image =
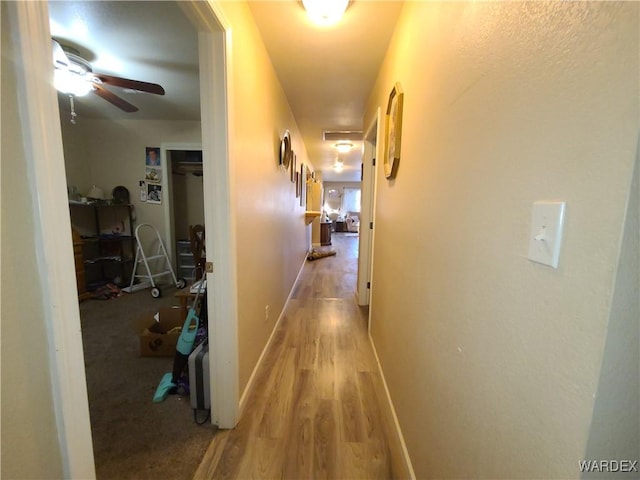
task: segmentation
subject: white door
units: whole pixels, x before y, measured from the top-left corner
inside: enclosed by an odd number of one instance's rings
[[[372,267],[374,221],[375,211],[376,169],[377,141],[380,124],[380,112],[378,108],[375,118],[365,134],[363,158],[363,176],[361,184],[361,212],[357,292],[358,304],[362,306],[369,305]]]

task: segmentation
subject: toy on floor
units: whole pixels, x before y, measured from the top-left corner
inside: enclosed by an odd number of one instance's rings
[[[313,249],[308,253],[307,259],[311,261],[321,258],[332,256],[336,255],[336,252],[332,250],[330,251],[324,251]]]

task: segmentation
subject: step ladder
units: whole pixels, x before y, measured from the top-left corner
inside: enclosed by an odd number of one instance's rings
[[[181,278],[177,278],[174,271],[165,247],[158,230],[153,225],[142,223],[137,226],[135,230],[136,244],[137,244],[133,270],[129,287],[124,288],[123,291],[131,293],[151,287],[151,296],[154,298],[159,298],[162,292],[156,284],[156,279],[170,274],[177,289],[183,289],[186,285],[186,281]],[[155,235],[158,247],[156,253],[152,255],[146,255],[141,243],[140,232],[146,230],[150,230]],[[150,262],[155,262],[161,260],[158,264],[159,271],[152,272],[150,266]],[[140,269],[143,273],[137,273]],[[138,284],[135,280],[141,280]]]

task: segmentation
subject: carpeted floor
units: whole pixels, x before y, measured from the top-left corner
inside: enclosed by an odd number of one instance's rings
[[[161,376],[172,369],[173,358],[140,357],[136,321],[141,315],[154,313],[160,306],[177,305],[174,287],[163,287],[163,297],[153,300],[148,289],[109,300],[86,300],[80,304],[87,382],[97,479],[191,479],[216,431],[215,427],[208,423],[202,426],[195,425],[188,397],[171,395],[163,403],[153,404],[152,398]]]

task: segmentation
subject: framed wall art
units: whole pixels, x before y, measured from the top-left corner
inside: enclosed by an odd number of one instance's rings
[[[295,152],[292,152],[292,154],[290,164],[290,179],[292,183],[295,183],[295,173],[297,170],[297,160]]]
[[[282,169],[286,172],[290,165],[293,153],[292,150],[290,133],[286,129],[280,142],[279,155],[279,164]]]
[[[306,201],[307,185],[310,178],[309,172],[305,164],[301,162],[300,173],[300,207],[306,207]]]
[[[400,159],[401,145],[402,119],[404,95],[400,83],[396,83],[390,94],[386,112],[384,163],[384,170],[386,179],[391,179],[395,177]]]
[[[154,204],[162,204],[162,186],[160,185],[147,183],[147,203]]]

